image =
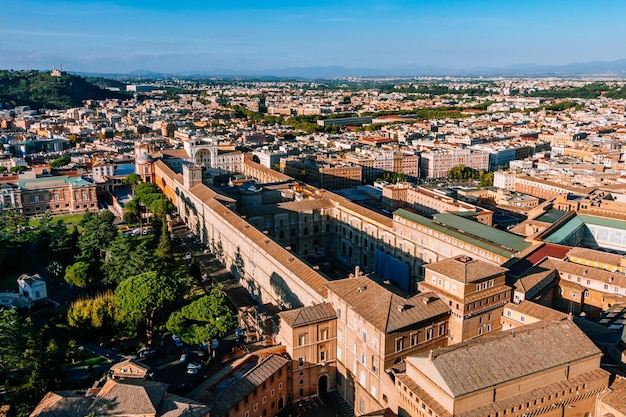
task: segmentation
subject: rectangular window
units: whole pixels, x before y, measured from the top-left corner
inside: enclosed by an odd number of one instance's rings
[[[428,328],[427,330],[426,328],[426,339],[427,341],[432,339],[433,337],[433,330],[432,328]]]
[[[403,339],[402,337],[395,339],[395,344],[396,352],[399,352],[403,350]]]
[[[372,359],[372,371],[376,374],[378,373],[379,365],[379,360],[377,356],[373,356]]]
[[[363,386],[365,387],[366,383],[366,375],[364,371],[361,371],[359,377],[359,383]]]
[[[306,343],[306,334],[300,334],[298,337],[298,346],[304,346]]]
[[[326,360],[326,353],[325,351],[321,351],[320,354],[320,362],[325,362]]]
[[[304,366],[305,361],[305,357],[301,357],[299,358],[298,359],[298,363],[300,367]]]
[[[410,346],[414,346],[418,344],[418,333],[416,332],[414,332],[410,334]]]

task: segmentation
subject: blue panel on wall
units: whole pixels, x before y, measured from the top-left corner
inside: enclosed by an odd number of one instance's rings
[[[409,265],[406,263],[378,249],[375,249],[374,268],[375,273],[384,280],[388,280],[406,292],[409,292]]]

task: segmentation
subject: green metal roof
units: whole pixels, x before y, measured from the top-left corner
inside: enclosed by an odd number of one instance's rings
[[[73,186],[82,186],[91,184],[90,182],[81,177],[53,176],[48,177],[44,177],[32,179],[27,179],[18,181],[19,188],[35,189],[61,185],[65,184],[69,184]]]
[[[612,228],[626,230],[626,221],[622,220],[613,219],[594,216],[579,214],[577,215],[585,224],[589,223],[590,224],[607,227],[608,228]]]
[[[72,185],[75,186],[81,186],[93,184],[81,177],[70,177],[67,182]]]
[[[575,216],[570,220],[553,232],[546,238],[544,238],[544,242],[553,243],[558,244],[565,241],[568,237],[579,229],[579,228],[584,226],[584,222],[579,216]]]
[[[509,258],[515,253],[523,250],[530,246],[530,243],[525,241],[523,237],[507,232],[452,214],[437,214],[433,220],[403,209],[397,209],[394,214],[437,231],[442,232],[461,241],[466,242],[494,253]]]
[[[52,176],[50,177],[45,177],[30,179],[19,180],[18,184],[20,188],[32,188],[30,189],[39,188],[43,188],[57,185],[62,184],[66,184],[68,177],[64,176]]]

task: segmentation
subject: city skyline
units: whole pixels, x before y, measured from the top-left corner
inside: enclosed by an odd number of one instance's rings
[[[619,21],[626,11],[626,3],[609,2],[601,8],[591,8],[581,1],[543,3],[538,1],[519,3],[484,1],[479,3],[455,1],[344,1],[340,2],[320,1],[309,4],[295,4],[285,1],[258,4],[251,1],[242,1],[232,4],[222,0],[212,1],[210,5],[197,1],[174,3],[162,1],[135,1],[130,4],[120,1],[57,1],[26,0],[7,4],[0,19],[0,67],[16,69],[47,69],[54,66],[77,72],[125,73],[143,69],[161,72],[185,72],[262,74],[277,69],[312,67],[339,67],[396,71],[397,75],[417,69],[455,72],[469,70],[539,65],[554,66],[593,61],[615,61],[625,58],[626,30]]]

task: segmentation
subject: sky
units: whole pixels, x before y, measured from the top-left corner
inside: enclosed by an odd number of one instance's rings
[[[534,0],[456,0],[319,1],[275,0],[269,2],[245,0],[191,0],[187,1],[143,0],[11,0],[3,3],[0,13],[0,69],[48,69],[55,67],[74,72],[125,73],[142,69],[170,73],[198,71],[208,73],[233,72],[261,74],[274,69],[337,66],[349,68],[402,69],[421,67],[451,69],[502,68],[519,65],[556,65],[593,61],[611,61],[626,59],[626,0],[607,0],[597,3],[588,1]]]

